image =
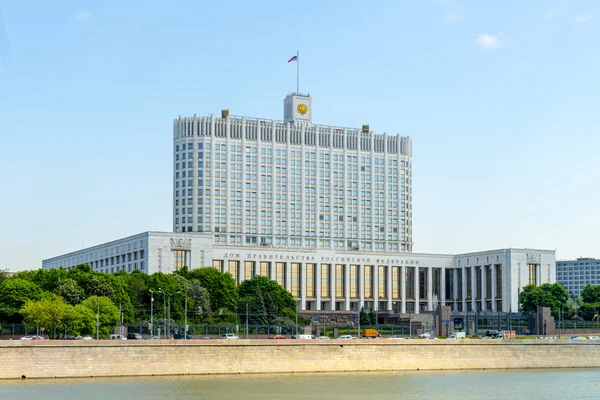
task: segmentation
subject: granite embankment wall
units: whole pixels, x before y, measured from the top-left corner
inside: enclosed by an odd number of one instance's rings
[[[118,341],[90,341],[0,342],[0,379],[69,377],[146,376],[154,375],[312,372],[420,370],[501,369],[536,368],[600,368],[600,345],[589,341],[545,340],[514,340],[510,341],[482,340],[356,340],[352,341],[246,340],[230,341],[217,340],[213,341],[154,341],[150,342]]]

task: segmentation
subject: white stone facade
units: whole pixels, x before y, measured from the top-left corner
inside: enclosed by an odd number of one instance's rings
[[[363,129],[313,125],[310,120],[312,104],[308,95],[289,95],[285,102],[289,122],[234,116],[224,113],[222,117],[178,117],[173,124],[174,157],[173,186],[173,231],[178,232],[209,232],[215,235],[215,244],[242,246],[268,245],[279,247],[392,252],[412,252],[412,140],[408,137],[373,133],[367,126]],[[305,121],[295,114],[300,109],[305,112]]]
[[[150,274],[158,272],[169,273],[184,265],[191,269],[210,265],[212,257],[211,250],[212,236],[207,234],[191,233],[146,232],[120,239],[95,246],[48,259],[42,261],[42,269],[49,269],[62,267],[69,269],[79,264],[88,264],[96,271],[106,273],[114,273],[122,270],[130,272],[137,270]]]
[[[529,283],[555,283],[555,251],[520,249],[505,249],[456,255],[390,253],[265,247],[232,246],[212,244],[212,235],[199,233],[146,232],[139,234],[42,261],[44,269],[63,267],[68,269],[83,263],[90,264],[95,271],[111,273],[123,270],[130,272],[137,269],[150,274],[157,272],[169,273],[185,265],[191,269],[212,266],[232,274],[238,284],[256,275],[264,275],[276,281],[292,293],[297,301],[299,310],[358,310],[362,308],[415,313],[434,310],[436,305],[449,305],[455,311],[485,311],[518,312],[518,292]]]

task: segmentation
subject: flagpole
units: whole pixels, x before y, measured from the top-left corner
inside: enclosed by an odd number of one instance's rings
[[[300,94],[299,91],[299,51],[297,51],[297,92],[295,92],[299,95]]]

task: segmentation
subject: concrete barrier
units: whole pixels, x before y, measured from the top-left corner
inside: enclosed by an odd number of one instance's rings
[[[546,340],[383,340],[342,340],[296,340],[132,341],[22,341],[0,342],[0,379],[71,377],[149,376],[154,375],[230,374],[263,373],[421,370],[517,369],[528,368],[600,368],[600,344],[594,341]]]

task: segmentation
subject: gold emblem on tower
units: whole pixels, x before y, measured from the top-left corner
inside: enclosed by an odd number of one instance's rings
[[[297,107],[298,112],[302,115],[305,115],[308,110],[308,106],[305,104],[299,104]]]

